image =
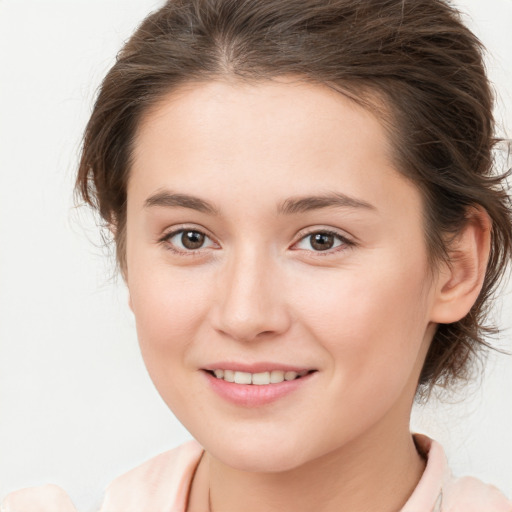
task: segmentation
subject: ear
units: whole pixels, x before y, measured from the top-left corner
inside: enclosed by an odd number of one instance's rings
[[[477,299],[484,281],[490,250],[490,243],[492,223],[486,211],[480,207],[472,207],[467,211],[466,223],[462,230],[450,244],[448,252],[450,258],[448,262],[443,264],[439,270],[433,308],[431,314],[431,321],[444,324],[456,322],[466,316]]]

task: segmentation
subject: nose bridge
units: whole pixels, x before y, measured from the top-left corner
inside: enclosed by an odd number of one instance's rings
[[[216,328],[233,338],[242,341],[249,341],[258,337],[274,335],[284,332],[287,328],[289,321],[279,277],[278,264],[275,258],[266,250],[251,244],[234,249],[223,270],[223,277],[220,281],[218,310],[216,316]]]

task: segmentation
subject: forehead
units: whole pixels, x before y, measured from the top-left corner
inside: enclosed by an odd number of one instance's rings
[[[221,81],[187,84],[171,92],[144,116],[135,139],[132,169],[128,189],[128,196],[150,194],[160,189],[182,187],[186,193],[199,190],[221,195],[235,189],[241,193],[244,184],[253,203],[272,199],[286,200],[286,196],[300,195],[306,192],[325,193],[333,190],[363,197],[366,202],[379,202],[380,196],[388,195],[396,184],[405,181],[393,165],[391,147],[385,130],[377,116],[340,93],[326,86],[292,79],[280,79],[255,83]]]
[[[171,136],[188,140],[191,130],[199,136],[208,135],[202,142],[218,143],[226,132],[232,137],[236,131],[237,139],[244,137],[256,143],[264,143],[270,146],[274,140],[283,143],[283,135],[291,145],[304,136],[313,137],[311,146],[325,140],[323,136],[328,131],[347,138],[363,125],[367,136],[372,138],[376,149],[386,151],[389,143],[379,120],[376,116],[342,93],[322,84],[309,82],[299,78],[275,78],[271,80],[244,82],[233,80],[221,80],[183,84],[166,95],[143,115],[136,136],[136,148],[156,136],[155,132],[162,132],[162,128],[170,132],[173,128],[170,121],[174,119],[174,128],[180,127]],[[383,103],[376,97],[375,102]]]

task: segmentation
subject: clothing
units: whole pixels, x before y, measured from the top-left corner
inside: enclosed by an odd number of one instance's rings
[[[159,455],[116,479],[108,487],[100,512],[185,512],[189,490],[194,473],[204,450],[196,441],[189,441],[179,447]],[[426,468],[422,477],[415,490],[400,512],[512,512],[512,502],[506,499],[499,490],[472,477],[455,478],[451,475],[444,452],[440,444],[423,435],[415,435],[416,444],[421,452],[427,456]]]

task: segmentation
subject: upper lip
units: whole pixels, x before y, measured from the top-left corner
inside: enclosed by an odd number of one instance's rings
[[[203,367],[202,370],[213,371],[219,369],[237,371],[249,373],[258,373],[269,372],[274,370],[293,371],[298,373],[312,371],[314,368],[303,366],[298,366],[273,362],[263,362],[247,363],[228,361],[222,361],[220,362],[216,362]]]

